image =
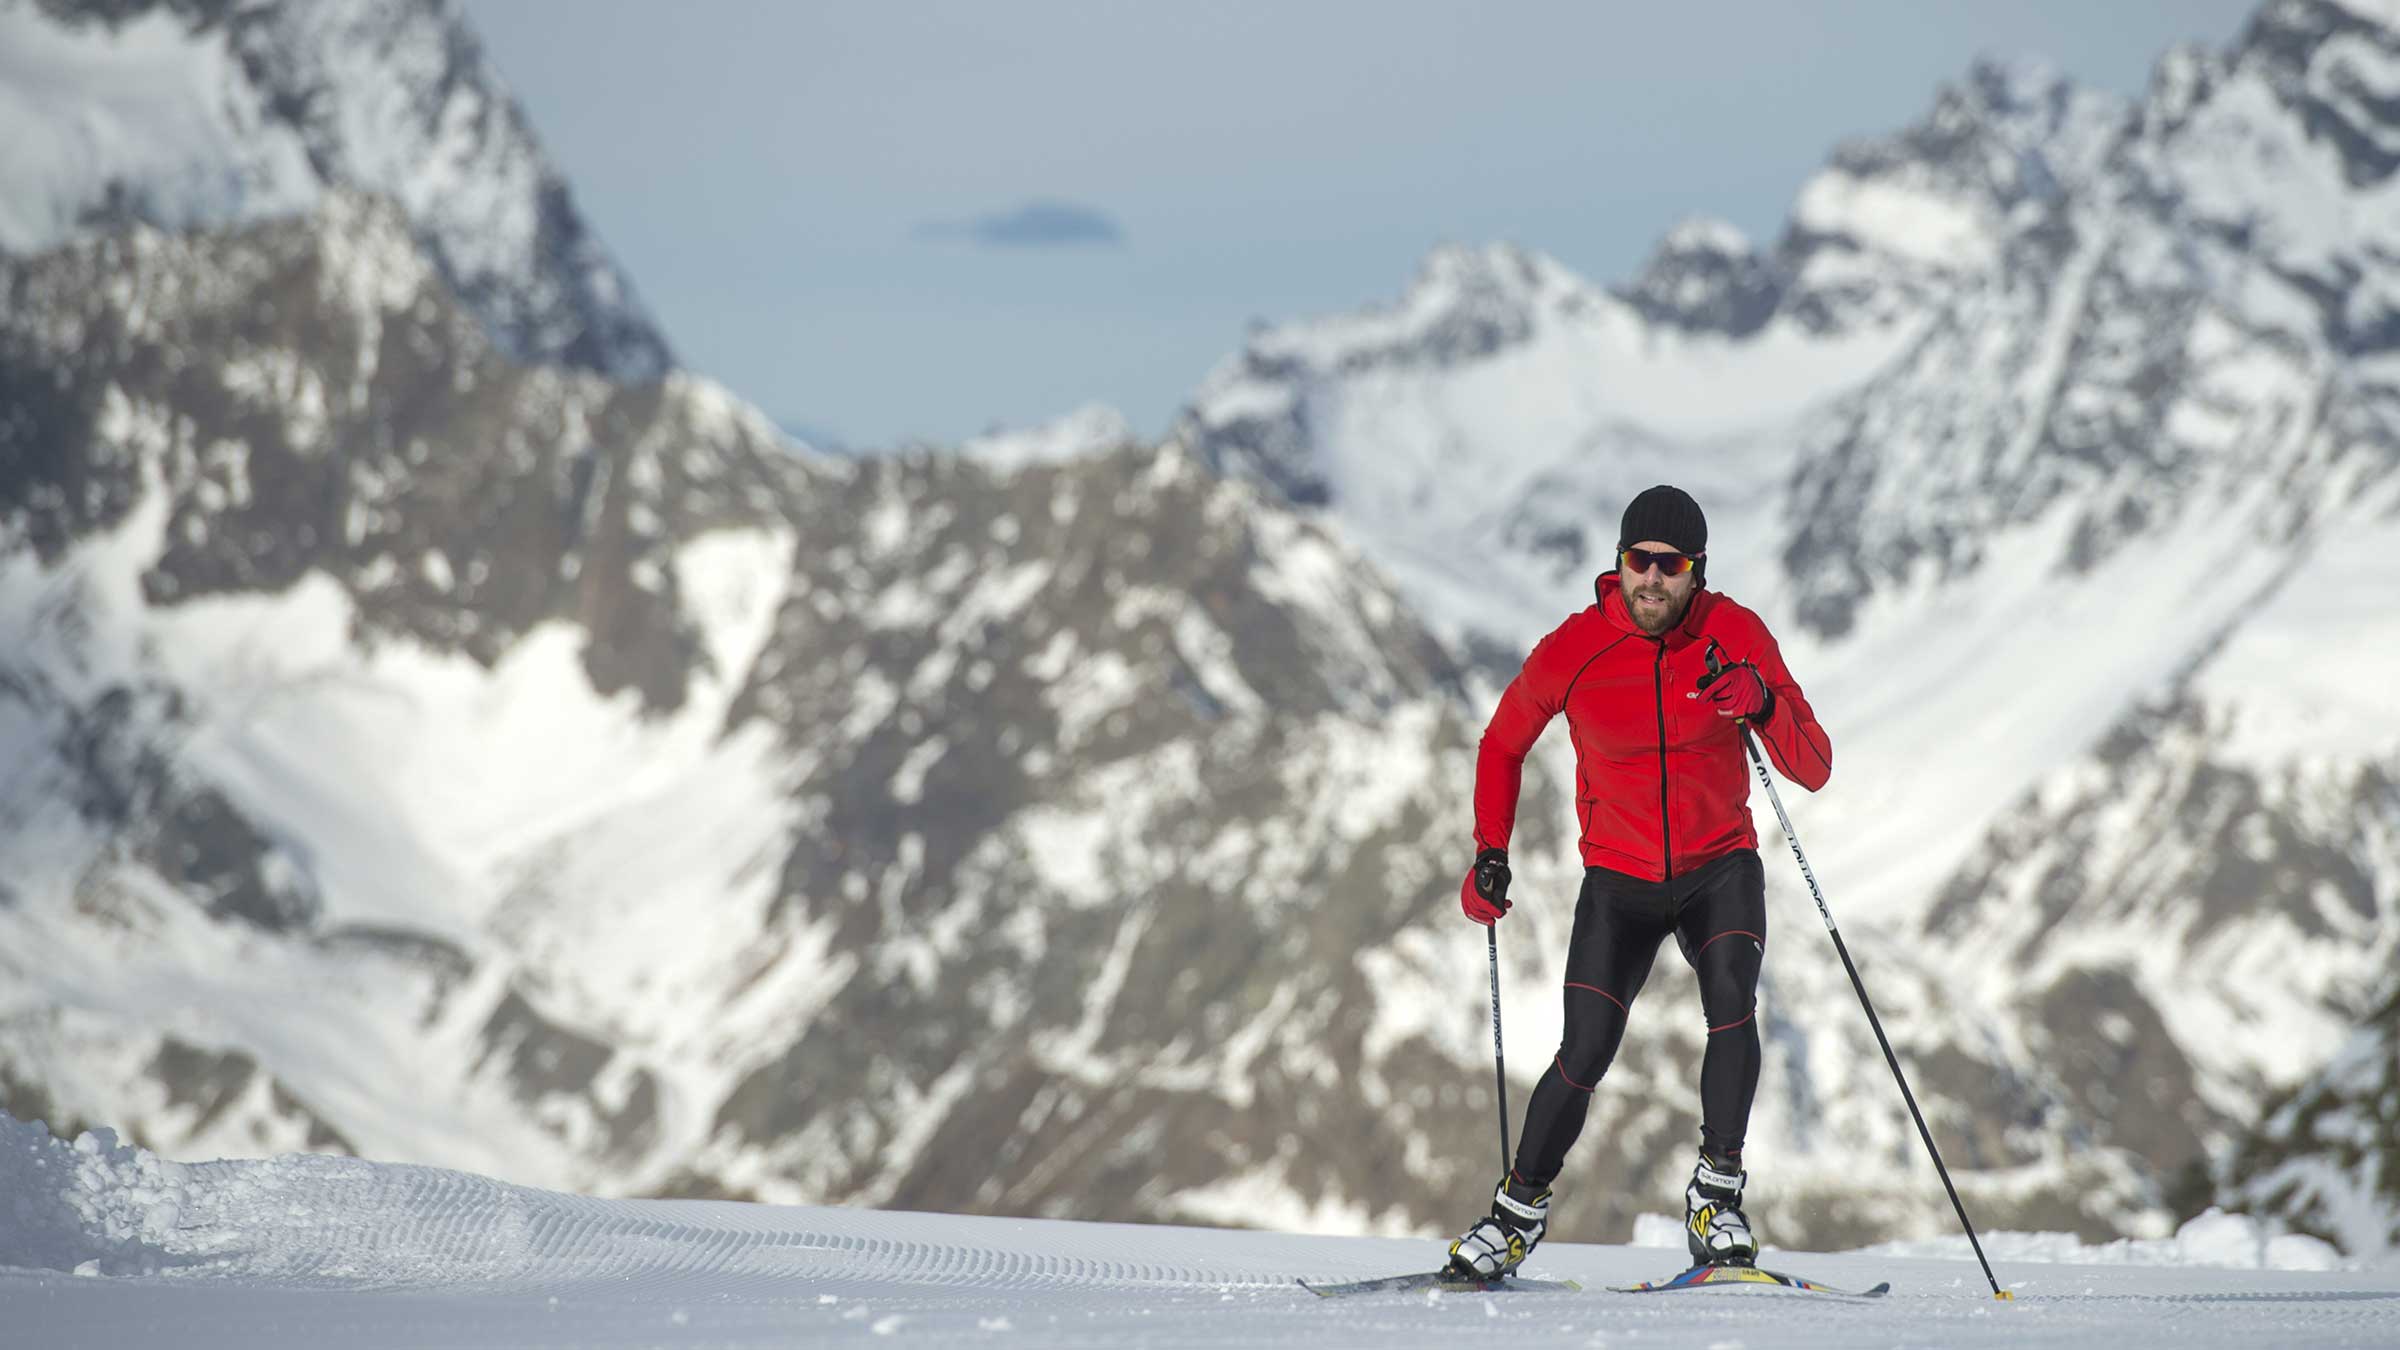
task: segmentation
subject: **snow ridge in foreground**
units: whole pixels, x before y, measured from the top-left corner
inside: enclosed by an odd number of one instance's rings
[[[2389,1344],[2400,1335],[2400,1263],[2369,1270],[2227,1271],[2153,1262],[2326,1258],[2235,1216],[2203,1216],[2173,1242],[2090,1250],[2054,1234],[1993,1234],[1986,1243],[2017,1301],[1991,1301],[1973,1262],[1926,1243],[1826,1256],[1769,1251],[1770,1261],[1843,1286],[1891,1279],[1895,1293],[1876,1304],[1761,1290],[1620,1296],[1606,1286],[1661,1277],[1683,1264],[1676,1248],[1546,1246],[1529,1273],[1581,1280],[1584,1295],[1407,1296],[1322,1302],[1291,1284],[1293,1276],[1348,1278],[1424,1267],[1439,1250],[1429,1242],[693,1201],[604,1201],[513,1186],[469,1174],[311,1154],[183,1165],[92,1132],[70,1145],[0,1114],[0,1323],[43,1345],[299,1346],[304,1345],[757,1345],[880,1338],[985,1344],[1017,1332],[1040,1344],[1456,1344],[1463,1341],[1589,1345],[1637,1335],[1647,1345],[1925,1343],[2103,1345],[2171,1319],[2186,1345]]]

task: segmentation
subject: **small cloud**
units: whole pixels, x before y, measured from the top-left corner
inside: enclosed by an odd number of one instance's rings
[[[1038,248],[1123,245],[1125,232],[1112,217],[1094,208],[1063,202],[1034,200],[1012,210],[955,221],[926,222],[914,231],[920,239],[963,240],[987,247]]]

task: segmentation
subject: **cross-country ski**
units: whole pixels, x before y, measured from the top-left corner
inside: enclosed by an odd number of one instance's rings
[[[1321,1297],[1334,1298],[1370,1294],[1406,1293],[1432,1289],[1453,1293],[1548,1293],[1581,1292],[1585,1287],[1578,1281],[1535,1278],[1516,1275],[1472,1279],[1446,1269],[1348,1281],[1297,1280],[1298,1285]],[[1888,1280],[1862,1290],[1844,1289],[1783,1272],[1757,1267],[1722,1265],[1696,1266],[1666,1280],[1604,1287],[1615,1293],[1646,1293],[1700,1288],[1773,1287],[1851,1297],[1878,1297],[1891,1291]]]
[[[1892,1286],[1887,1280],[1861,1290],[1844,1289],[1763,1267],[1726,1265],[1700,1265],[1662,1281],[1609,1287],[1613,1292],[1632,1293],[1660,1292],[1706,1288],[1753,1287],[1766,1286],[1861,1298],[1879,1297],[1890,1292]]]
[[[1584,1286],[1572,1280],[1552,1280],[1514,1276],[1486,1278],[1469,1278],[1446,1269],[1344,1282],[1297,1280],[1300,1286],[1321,1297],[1333,1298],[1367,1294],[1414,1292],[1429,1289],[1453,1293],[1544,1293],[1579,1292]]]

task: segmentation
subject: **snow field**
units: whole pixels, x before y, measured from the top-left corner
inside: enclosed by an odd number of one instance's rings
[[[1770,1252],[1770,1263],[1847,1287],[1892,1280],[1894,1294],[1875,1303],[1755,1288],[1625,1296],[1606,1287],[1671,1275],[1683,1262],[1676,1247],[1545,1246],[1527,1273],[1582,1282],[1583,1294],[1404,1295],[1323,1301],[1295,1287],[1293,1278],[1351,1279],[1421,1268],[1439,1258],[1440,1245],[1420,1239],[1355,1238],[695,1201],[605,1201],[517,1187],[463,1173],[315,1155],[178,1165],[96,1133],[65,1144],[37,1125],[0,1118],[0,1320],[13,1342],[61,1347],[506,1346],[733,1346],[801,1343],[1275,1345],[2108,1345],[2144,1333],[2198,1346],[2389,1345],[2400,1335],[2400,1263],[2362,1270],[2224,1270],[2271,1256],[2321,1264],[2329,1248],[2264,1234],[2251,1220],[2206,1215],[2171,1242],[2087,1248],[2059,1235],[1986,1235],[2012,1303],[1994,1302],[1974,1262],[1931,1242],[1836,1255]],[[1672,1239],[1670,1220],[1651,1218],[1643,1236]]]

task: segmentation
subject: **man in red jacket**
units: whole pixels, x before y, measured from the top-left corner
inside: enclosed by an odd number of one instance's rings
[[[1637,495],[1622,517],[1617,568],[1597,578],[1595,604],[1570,617],[1537,645],[1500,700],[1480,743],[1474,798],[1477,856],[1460,892],[1464,911],[1476,923],[1495,924],[1509,908],[1507,859],[1525,755],[1552,718],[1565,714],[1577,760],[1576,807],[1585,872],[1566,961],[1564,1041],[1531,1096],[1514,1164],[1500,1182],[1490,1212],[1450,1246],[1450,1262],[1459,1272],[1488,1278],[1515,1270],[1545,1233],[1551,1186],[1584,1122],[1592,1093],[1613,1057],[1658,948],[1670,933],[1698,978],[1709,1033],[1701,1070],[1702,1125],[1699,1158],[1687,1192],[1687,1241],[1695,1263],[1752,1263],[1758,1247],[1741,1207],[1741,1149],[1762,1059],[1754,1008],[1766,932],[1762,866],[1748,806],[1748,777],[1737,725],[1748,724],[1781,774],[1813,791],[1829,779],[1831,744],[1757,615],[1704,586],[1707,525],[1698,504],[1680,489],[1661,485]]]

